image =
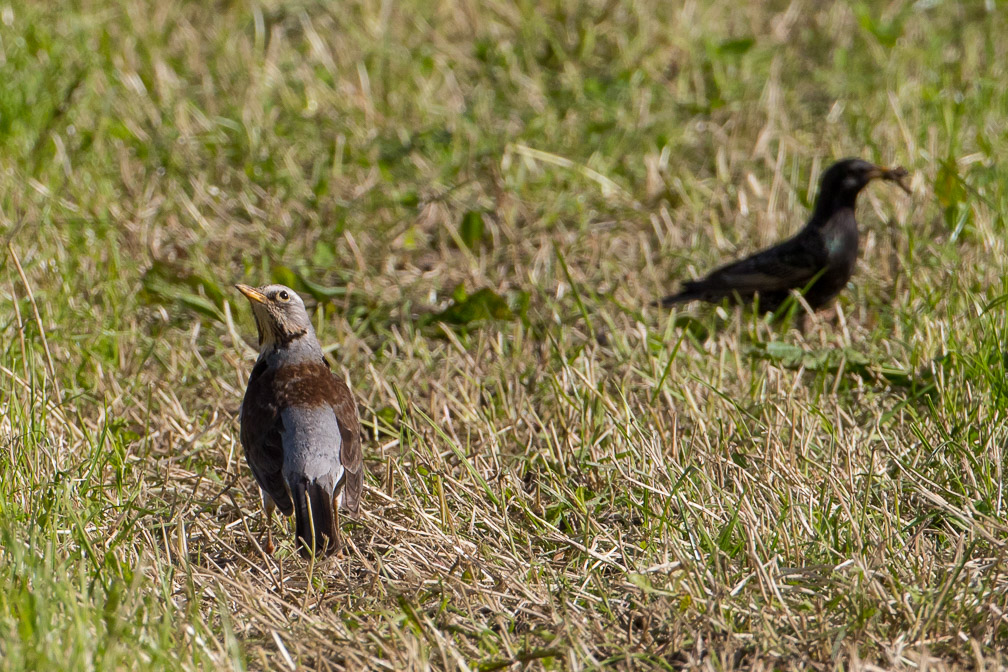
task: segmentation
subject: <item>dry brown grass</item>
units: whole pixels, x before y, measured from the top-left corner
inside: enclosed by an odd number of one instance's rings
[[[1005,18],[980,6],[897,2],[883,9],[798,2],[789,3],[553,3],[269,3],[252,6],[177,3],[0,8],[0,156],[5,318],[0,363],[0,613],[1,669],[655,669],[996,669],[1008,665],[1008,589],[1003,481],[1006,403],[1004,337],[1006,171]],[[357,393],[367,432],[365,513],[345,526],[347,545],[341,557],[308,564],[294,554],[288,527],[274,556],[263,554],[258,496],[237,442],[237,410],[251,363],[251,318],[231,282],[290,281],[315,302],[318,334]],[[746,313],[696,307],[671,315],[646,304],[680,278],[788,234],[800,225],[822,166],[848,153],[906,165],[913,172],[914,197],[875,185],[861,197],[862,265],[834,314],[810,317],[803,332]],[[459,287],[493,290],[503,319],[444,324]],[[485,232],[473,239],[459,226],[469,212],[480,212]]]

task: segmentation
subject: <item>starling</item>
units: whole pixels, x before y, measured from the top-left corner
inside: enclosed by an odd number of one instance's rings
[[[329,369],[301,297],[288,287],[273,285],[256,288],[240,284],[235,286],[250,301],[258,330],[260,353],[250,376],[240,413],[240,438],[249,465],[261,491],[266,518],[266,552],[273,553],[273,543],[270,528],[273,510],[278,507],[285,516],[295,513],[297,546],[304,556],[336,550],[339,544],[337,511],[340,505],[352,514],[358,513],[363,484],[360,427],[355,399],[348,386]]]
[[[659,305],[666,306],[696,300],[717,303],[727,299],[733,303],[751,303],[758,294],[759,309],[774,313],[793,290],[802,291],[805,300],[814,311],[828,304],[848,282],[855,267],[859,241],[858,228],[855,216],[855,205],[858,194],[871,180],[878,178],[894,182],[910,195],[910,189],[903,180],[909,174],[903,167],[885,169],[860,159],[848,158],[834,163],[822,175],[818,197],[811,217],[803,229],[790,239],[743,259],[718,268],[704,278],[685,282],[681,291],[663,298]]]

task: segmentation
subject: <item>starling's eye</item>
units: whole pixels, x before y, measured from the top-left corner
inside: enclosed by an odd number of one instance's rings
[[[281,290],[277,295],[280,300],[285,302],[289,300],[290,298],[289,294],[286,290]]]

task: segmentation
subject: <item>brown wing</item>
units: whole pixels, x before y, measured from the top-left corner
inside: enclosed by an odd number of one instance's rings
[[[363,488],[363,472],[360,423],[355,398],[345,382],[331,374],[334,385],[330,403],[337,418],[341,433],[342,443],[340,461],[344,469],[344,482],[343,505],[351,514],[356,515],[359,511],[360,501]]]
[[[242,407],[241,420],[241,438],[249,464],[258,483],[274,500],[285,515],[290,515],[294,507],[282,476],[283,457],[281,408],[316,405],[323,399],[330,404],[338,422],[341,438],[340,462],[344,470],[344,483],[343,506],[352,514],[358,514],[363,486],[363,472],[360,425],[355,398],[345,382],[332,373],[324,361],[284,365],[277,371],[267,369],[264,363],[254,368]]]
[[[240,411],[240,438],[248,463],[257,483],[273,500],[284,515],[293,514],[293,504],[282,475],[283,459],[283,446],[281,436],[283,428],[275,392],[275,372],[267,367],[265,361],[261,361],[253,368]]]

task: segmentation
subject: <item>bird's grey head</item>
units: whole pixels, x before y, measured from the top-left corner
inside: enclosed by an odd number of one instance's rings
[[[881,179],[895,182],[905,191],[909,194],[910,190],[903,180],[908,174],[906,170],[900,167],[889,169],[884,168],[858,158],[847,158],[833,164],[823,173],[820,186],[820,195],[833,194],[844,200],[851,197],[855,197],[868,183],[875,179]]]
[[[234,286],[244,294],[251,304],[258,331],[260,350],[264,351],[277,347],[283,347],[304,336],[313,336],[314,332],[303,301],[298,294],[288,287],[281,285],[268,285],[256,288],[241,283]]]

